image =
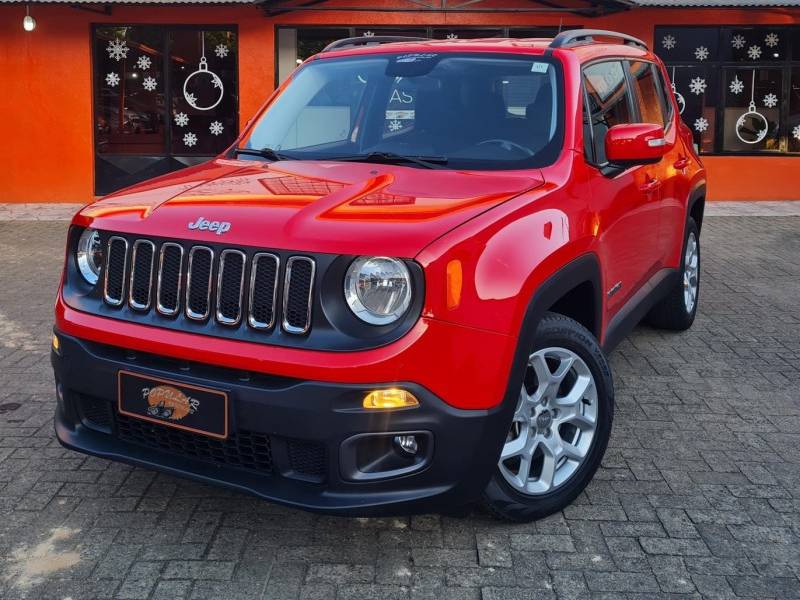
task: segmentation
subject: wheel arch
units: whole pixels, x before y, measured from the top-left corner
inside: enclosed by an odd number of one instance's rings
[[[692,217],[697,225],[698,231],[699,233],[702,229],[702,225],[704,214],[706,195],[706,187],[705,183],[700,183],[690,191],[687,206],[687,217]]]

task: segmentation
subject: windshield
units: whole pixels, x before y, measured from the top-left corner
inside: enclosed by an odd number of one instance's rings
[[[539,56],[433,53],[384,54],[313,60],[297,71],[288,86],[256,123],[242,146],[252,150],[268,149],[280,154],[279,158],[304,160],[341,159],[355,160],[379,153],[384,159],[401,156],[429,160],[445,168],[479,169],[511,169],[539,167],[552,163],[561,149],[563,134],[560,70],[554,61]]]

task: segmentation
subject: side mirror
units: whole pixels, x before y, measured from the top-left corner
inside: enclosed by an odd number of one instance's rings
[[[608,131],[605,140],[605,147],[606,157],[609,163],[623,165],[644,164],[657,162],[665,155],[669,148],[665,135],[663,126],[654,124],[642,123],[634,123],[632,124],[622,124],[611,127]]]

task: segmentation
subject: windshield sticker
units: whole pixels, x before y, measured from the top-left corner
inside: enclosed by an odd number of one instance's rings
[[[430,60],[437,57],[437,53],[414,53],[412,54],[399,55],[396,59],[396,63],[411,63],[424,60]]]
[[[546,73],[548,68],[548,63],[542,62],[532,62],[531,72],[538,73]]]
[[[415,110],[386,110],[385,113],[385,119],[411,120],[415,119]]]

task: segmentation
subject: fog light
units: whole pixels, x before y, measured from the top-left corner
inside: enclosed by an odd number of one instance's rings
[[[60,342],[58,337],[54,334],[52,337],[52,347],[54,351],[56,354],[60,354]]]
[[[419,448],[416,436],[412,435],[399,435],[394,437],[393,441],[403,453],[412,456],[417,454]]]
[[[419,403],[415,396],[408,391],[396,388],[388,388],[390,389],[375,390],[367,394],[363,401],[363,407],[367,409],[391,409],[417,407]]]

